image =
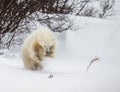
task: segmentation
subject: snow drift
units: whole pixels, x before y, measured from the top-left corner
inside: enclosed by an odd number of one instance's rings
[[[119,86],[120,84],[119,82],[120,78],[120,48],[119,50],[120,45],[119,40],[120,42],[120,20],[108,19],[102,19],[83,17],[76,17],[77,25],[80,26],[80,29],[76,31],[68,31],[64,33],[60,34],[59,33],[55,34],[57,41],[57,46],[56,57],[53,59],[46,59],[44,63],[44,67],[45,67],[43,71],[31,71],[24,68],[22,60],[20,56],[20,50],[15,50],[14,48],[10,51],[12,52],[5,51],[5,54],[0,56],[0,91],[3,92],[102,92],[119,92],[120,90]],[[101,59],[98,61],[94,62],[91,66],[88,71],[86,71],[87,67],[91,60],[95,58],[95,56],[99,57]],[[52,75],[52,77],[48,76]]]

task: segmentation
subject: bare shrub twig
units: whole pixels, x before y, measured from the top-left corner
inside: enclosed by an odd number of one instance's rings
[[[100,61],[100,57],[95,56],[95,58],[91,60],[87,68],[87,72],[88,71],[92,64],[97,61]]]

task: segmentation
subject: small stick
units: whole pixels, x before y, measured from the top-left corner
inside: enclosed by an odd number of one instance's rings
[[[53,78],[53,75],[49,75],[48,78]]]
[[[87,68],[87,72],[88,71],[92,64],[96,61],[100,61],[100,57],[95,56],[95,57],[96,58],[92,59]]]

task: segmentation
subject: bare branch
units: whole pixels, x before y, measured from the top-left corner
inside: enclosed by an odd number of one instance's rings
[[[92,64],[97,61],[100,61],[100,58],[96,56],[95,57],[95,58],[91,60],[87,68],[87,72],[88,71]]]

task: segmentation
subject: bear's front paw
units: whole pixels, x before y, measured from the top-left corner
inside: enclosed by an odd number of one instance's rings
[[[43,66],[39,63],[41,62],[36,62],[31,69],[34,70],[41,70],[39,71],[43,70]]]
[[[33,55],[31,55],[31,57],[35,62],[39,62],[39,58],[37,56]]]
[[[50,58],[55,58],[55,56],[53,55],[51,55]]]

